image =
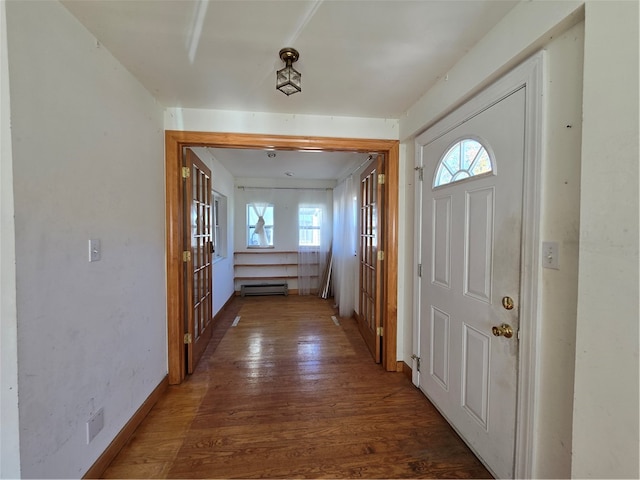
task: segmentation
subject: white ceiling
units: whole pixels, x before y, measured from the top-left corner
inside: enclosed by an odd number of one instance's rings
[[[61,0],[67,8],[164,106],[262,112],[388,118],[397,119],[414,103],[516,4],[517,0],[140,0]],[[302,92],[288,97],[275,90],[275,71],[283,66],[277,54],[282,47],[295,47],[301,54],[294,67],[302,73]]]
[[[367,160],[368,154],[352,152],[268,151],[240,149],[207,148],[211,155],[222,163],[224,167],[236,177],[255,178],[289,178],[293,180],[303,179],[308,180],[339,180],[354,172]],[[275,156],[269,158],[270,154]],[[199,154],[198,149],[194,149]]]

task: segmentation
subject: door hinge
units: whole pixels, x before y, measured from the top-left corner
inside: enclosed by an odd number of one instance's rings
[[[422,264],[418,264],[418,277],[422,277]]]
[[[412,354],[411,357],[413,359],[416,361],[416,367],[418,372],[420,372],[420,357],[414,354]]]
[[[186,179],[190,177],[190,167],[183,166],[182,169],[181,175],[183,179]]]
[[[192,342],[192,334],[190,333],[185,333],[184,336],[184,344],[191,344]]]
[[[385,254],[384,256],[384,251],[378,251],[377,256],[377,260],[382,261],[384,260]]]
[[[191,260],[191,252],[189,251],[183,251],[182,258],[183,256],[183,262],[187,262]]]
[[[385,174],[381,173],[382,174],[378,174],[378,184],[382,184],[381,185],[385,184]]]
[[[383,335],[383,327],[377,327],[376,334],[377,332],[377,335],[382,337]]]
[[[418,179],[421,181],[423,181],[423,167],[415,167],[414,170],[418,171]]]

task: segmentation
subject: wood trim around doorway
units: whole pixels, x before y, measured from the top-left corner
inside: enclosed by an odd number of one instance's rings
[[[184,325],[182,243],[183,233],[182,203],[183,199],[181,172],[182,164],[181,152],[183,147],[191,146],[227,148],[260,149],[273,148],[283,150],[341,151],[384,154],[386,160],[385,171],[386,194],[385,239],[385,281],[386,299],[384,320],[383,352],[382,365],[388,371],[397,371],[397,283],[398,261],[398,220],[399,140],[387,140],[322,137],[311,137],[247,134],[177,131],[165,131],[166,219],[167,303],[168,343],[168,375],[170,384],[180,384],[185,376],[185,357],[183,341]]]

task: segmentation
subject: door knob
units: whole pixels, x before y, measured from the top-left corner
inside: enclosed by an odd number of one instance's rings
[[[513,335],[513,330],[511,326],[507,324],[503,324],[499,326],[494,326],[492,327],[492,331],[493,335],[499,337],[499,336],[503,336],[506,338],[511,338]]]

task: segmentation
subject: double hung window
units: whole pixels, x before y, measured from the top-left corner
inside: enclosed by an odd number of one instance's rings
[[[299,240],[299,246],[308,247],[319,247],[321,244],[322,209],[320,206],[319,206],[300,206],[298,212]]]
[[[272,204],[262,203],[249,203],[247,206],[247,246],[251,248],[269,248],[274,246],[274,208]]]

